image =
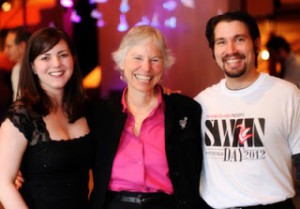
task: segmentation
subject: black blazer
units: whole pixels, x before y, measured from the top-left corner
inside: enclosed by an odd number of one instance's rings
[[[169,174],[174,190],[175,199],[179,208],[190,209],[197,209],[201,208],[200,203],[199,189],[200,173],[202,165],[202,155],[200,127],[201,114],[202,112],[200,105],[192,99],[179,94],[171,94],[170,96],[162,95],[166,105],[165,114],[165,128],[166,150],[167,159],[169,167]],[[90,208],[95,209],[102,209],[103,207],[108,189],[114,157],[116,153],[121,135],[126,119],[127,115],[122,112],[121,95],[106,100],[108,118],[104,125],[105,132],[100,126],[94,134],[97,139],[95,163],[93,168],[94,180],[94,188],[91,195],[90,204]],[[186,124],[182,123],[185,119]]]

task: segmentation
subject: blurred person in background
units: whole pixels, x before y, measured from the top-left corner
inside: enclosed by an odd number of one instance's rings
[[[284,37],[278,36],[271,34],[270,38],[266,44],[266,46],[270,54],[270,74],[284,79],[295,84],[299,89],[300,85],[300,57],[293,52],[290,45]],[[279,63],[281,68],[279,72],[276,71],[276,64]]]
[[[13,95],[12,100],[15,101],[16,97],[19,78],[21,66],[21,64],[25,51],[27,42],[30,36],[30,34],[25,28],[20,26],[15,28],[9,29],[5,39],[5,47],[4,51],[7,55],[10,60],[11,61],[15,63],[11,71],[11,80]]]
[[[4,52],[4,44],[7,31],[5,30],[0,30],[0,96],[0,125],[2,121],[5,113],[10,105],[12,101],[12,91],[10,77],[10,73],[11,69],[13,66],[13,62],[10,61],[7,56]]]

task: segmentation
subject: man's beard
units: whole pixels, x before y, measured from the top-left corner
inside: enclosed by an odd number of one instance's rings
[[[223,70],[226,76],[230,77],[231,78],[236,78],[240,77],[244,75],[246,71],[246,66],[243,66],[243,68],[239,70],[231,71],[233,70],[228,70],[225,68],[225,64],[223,64]]]
[[[241,69],[237,68],[233,70],[228,70],[226,67],[226,63],[227,59],[230,59],[228,58],[234,56],[236,58],[240,59],[245,60],[245,56],[243,54],[239,53],[235,53],[234,55],[228,55],[223,57],[222,60],[223,65],[222,68],[223,72],[224,70],[225,75],[231,78],[236,78],[240,77],[245,74],[246,70],[247,70],[246,63],[244,63],[244,65]],[[229,66],[230,68],[230,65]]]

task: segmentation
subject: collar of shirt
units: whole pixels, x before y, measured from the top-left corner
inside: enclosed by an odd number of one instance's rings
[[[162,95],[162,90],[160,86],[157,86],[155,87],[158,92],[158,100],[157,104],[151,112],[149,116],[153,115],[155,111],[159,108],[160,104],[162,107],[164,111],[165,109],[165,105]],[[128,87],[127,87],[123,90],[121,102],[122,104],[122,108],[123,106],[122,111],[123,113],[127,113],[131,111],[128,110],[128,107],[126,103],[126,99],[125,96],[128,89]]]

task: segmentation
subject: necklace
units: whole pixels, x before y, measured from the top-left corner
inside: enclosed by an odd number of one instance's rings
[[[132,108],[132,105],[129,109],[132,114],[134,118],[134,123],[133,132],[135,136],[139,136],[143,121],[145,120],[156,105],[157,103],[157,99],[155,98],[151,100],[149,105],[141,107],[142,108]]]
[[[129,107],[130,112],[136,117],[137,116],[148,116],[149,112],[150,113],[157,103],[157,100],[156,99],[152,99],[149,104],[150,105],[140,107],[136,107],[130,106]]]

